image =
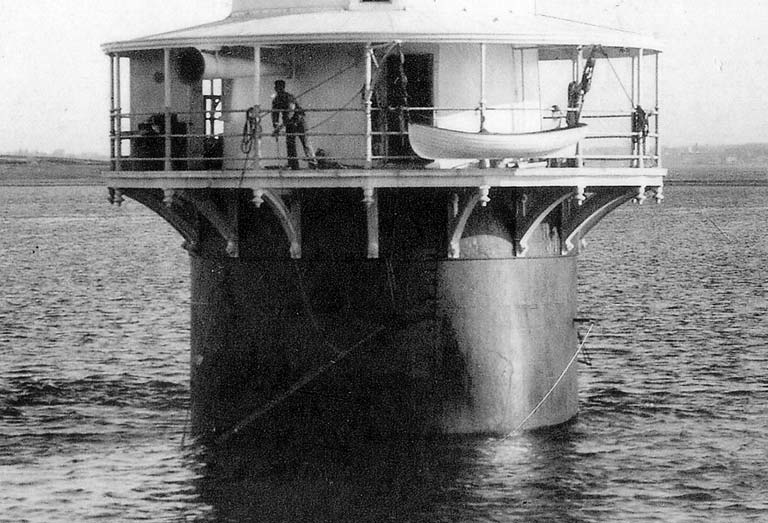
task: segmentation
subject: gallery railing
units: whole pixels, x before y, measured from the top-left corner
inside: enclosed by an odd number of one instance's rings
[[[339,108],[305,109],[304,132],[287,132],[283,127],[276,139],[272,132],[271,111],[252,108],[246,110],[216,111],[215,119],[210,111],[163,113],[124,113],[114,109],[110,115],[112,171],[200,170],[204,171],[229,170],[275,169],[297,160],[309,168],[425,168],[431,161],[421,159],[413,152],[408,141],[408,122],[417,122],[439,126],[450,118],[457,117],[479,127],[479,112],[478,108],[393,107],[371,109],[370,125],[366,125],[366,112],[361,109]],[[661,167],[661,154],[658,111],[639,112],[638,108],[628,111],[581,112],[581,120],[590,127],[587,136],[568,151],[559,151],[557,155],[522,159],[509,159],[499,166],[518,166],[528,164],[550,167],[623,167],[642,168]],[[547,110],[536,108],[486,108],[487,114],[501,118],[527,118],[526,122],[548,129],[565,126],[567,110],[555,108]],[[302,149],[303,136],[316,147],[314,160]],[[296,141],[297,156],[288,156],[286,140]],[[165,125],[166,116],[170,116],[170,127]]]

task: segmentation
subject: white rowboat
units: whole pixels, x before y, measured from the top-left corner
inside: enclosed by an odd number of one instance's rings
[[[547,156],[576,143],[585,137],[587,130],[586,124],[579,124],[573,127],[559,128],[544,131],[510,134],[483,132],[478,133],[453,130],[418,124],[409,124],[409,140],[412,148],[417,155],[426,159],[486,159],[527,158]]]

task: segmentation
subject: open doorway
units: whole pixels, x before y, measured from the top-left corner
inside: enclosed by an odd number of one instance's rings
[[[379,131],[390,133],[380,143],[383,149],[382,154],[392,161],[410,161],[415,156],[407,137],[407,127],[409,122],[420,123],[431,125],[433,121],[433,54],[407,54],[402,57],[396,54],[388,57],[385,64],[386,92],[383,108],[383,114],[378,123]]]

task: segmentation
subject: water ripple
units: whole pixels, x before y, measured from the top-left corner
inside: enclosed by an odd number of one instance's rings
[[[596,318],[587,348],[593,365],[580,368],[580,414],[574,421],[557,429],[507,438],[473,438],[409,442],[324,442],[320,445],[292,443],[211,450],[186,436],[188,397],[188,265],[178,237],[162,220],[132,202],[117,210],[104,204],[104,190],[85,188],[4,188],[0,195],[0,274],[4,282],[0,309],[0,521],[109,520],[192,521],[378,521],[420,522],[487,521],[761,521],[768,512],[768,457],[764,438],[768,430],[768,279],[764,268],[768,247],[763,231],[768,219],[768,188],[670,187],[664,206],[623,206],[590,233],[589,248],[579,259],[580,316]]]

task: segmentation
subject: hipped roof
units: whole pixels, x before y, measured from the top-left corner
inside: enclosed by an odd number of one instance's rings
[[[512,44],[521,47],[550,47],[584,45],[601,45],[605,48],[642,48],[649,52],[660,51],[661,46],[655,38],[643,34],[544,15],[523,15],[501,12],[462,10],[451,11],[434,9],[402,9],[389,11],[340,10],[293,14],[263,18],[230,17],[222,21],[130,40],[109,43],[102,46],[106,53],[124,52],[162,48],[274,45],[292,44],[351,43],[385,42],[395,40],[407,42],[479,42]]]

